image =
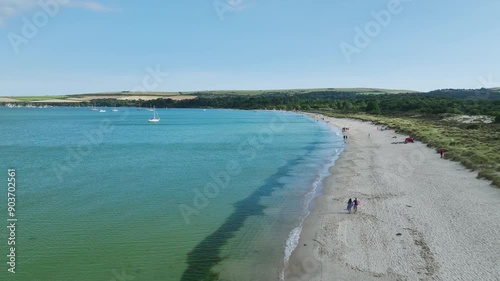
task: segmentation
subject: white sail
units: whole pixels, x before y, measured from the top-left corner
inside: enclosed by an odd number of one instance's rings
[[[154,107],[153,108],[153,117],[152,119],[148,119],[148,123],[149,122],[155,123],[160,121],[160,120],[159,116],[158,116],[156,111]]]

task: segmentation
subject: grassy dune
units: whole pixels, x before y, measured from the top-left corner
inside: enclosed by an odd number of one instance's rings
[[[495,186],[500,187],[500,124],[465,124],[456,122],[428,119],[404,117],[389,117],[360,114],[348,115],[340,115],[329,112],[318,112],[329,116],[354,118],[372,122],[376,124],[387,125],[401,133],[410,135],[416,139],[425,143],[430,147],[435,148],[436,152],[442,147],[445,151],[445,158],[460,162],[469,169],[478,171],[478,177],[487,179],[492,181]]]

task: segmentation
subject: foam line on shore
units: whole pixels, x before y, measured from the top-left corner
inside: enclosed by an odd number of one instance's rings
[[[305,214],[296,227],[291,230],[285,244],[284,256],[283,261],[284,265],[279,277],[281,281],[285,280],[285,271],[288,266],[289,259],[293,252],[297,247],[302,231],[304,222],[311,213],[311,206],[315,198],[320,195],[323,185],[323,181],[330,175],[329,171],[331,167],[335,165],[336,160],[338,159],[344,148],[345,147],[341,147],[333,149],[333,153],[327,161],[322,167],[319,171],[315,180],[312,184],[311,190],[306,194],[304,207],[306,212]],[[329,125],[329,129],[338,136],[340,136],[340,129],[333,126]],[[307,117],[312,118],[308,114]]]

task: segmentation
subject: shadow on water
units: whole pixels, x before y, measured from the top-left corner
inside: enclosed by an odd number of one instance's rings
[[[218,229],[198,244],[188,255],[187,263],[188,267],[184,272],[180,281],[201,281],[218,280],[218,274],[211,271],[212,267],[216,265],[224,259],[220,257],[220,252],[223,246],[227,243],[229,239],[234,237],[235,233],[243,226],[246,219],[252,216],[262,215],[264,208],[259,202],[262,197],[269,196],[276,190],[282,188],[286,185],[278,181],[281,177],[291,171],[291,168],[295,166],[307,157],[314,149],[317,142],[305,147],[306,153],[298,158],[291,160],[285,165],[279,168],[277,172],[269,177],[262,186],[261,186],[248,197],[234,204],[235,210]]]

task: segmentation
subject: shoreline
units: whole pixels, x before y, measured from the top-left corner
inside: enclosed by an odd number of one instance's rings
[[[347,144],[336,163],[329,168],[330,174],[324,181],[321,195],[314,199],[314,207],[304,222],[298,245],[291,255],[285,274],[285,280],[353,280],[449,280],[453,279],[474,280],[493,280],[500,277],[500,212],[500,191],[490,185],[489,181],[477,179],[477,172],[471,172],[456,162],[442,159],[434,150],[419,142],[411,144],[391,144],[403,140],[407,136],[396,134],[393,130],[379,131],[371,123],[349,119],[338,119],[315,114],[307,114],[311,117],[337,127],[349,127]],[[349,197],[359,197],[361,204],[356,214],[347,214],[345,203]]]
[[[281,271],[279,275],[279,280],[282,281],[285,279],[285,271],[291,257],[296,248],[299,246],[301,234],[303,232],[304,224],[314,208],[316,200],[322,193],[324,182],[331,174],[330,169],[337,162],[345,147],[345,143],[342,147],[336,148],[334,153],[328,158],[329,163],[325,164],[318,173],[318,179],[313,184],[313,189],[306,194],[305,213],[298,226],[291,230],[285,244],[285,251],[283,259],[283,263]],[[341,134],[341,130],[333,126],[326,124],[333,135],[337,134],[340,138]],[[310,119],[316,121],[321,121],[316,119],[311,115],[307,113],[299,113]]]

